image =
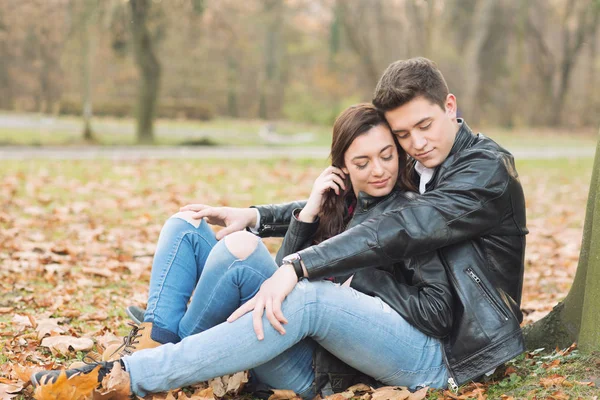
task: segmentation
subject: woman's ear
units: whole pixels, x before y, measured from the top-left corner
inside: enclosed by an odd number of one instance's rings
[[[342,167],[341,169],[344,174],[348,175],[349,173],[348,169],[346,167]]]

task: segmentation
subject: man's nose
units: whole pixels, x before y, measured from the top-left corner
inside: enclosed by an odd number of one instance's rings
[[[428,142],[424,135],[420,133],[415,133],[411,136],[413,140],[413,147],[417,150],[423,150],[426,146]]]

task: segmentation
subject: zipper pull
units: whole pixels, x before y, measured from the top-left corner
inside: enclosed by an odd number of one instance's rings
[[[451,376],[448,380],[448,383],[451,390],[454,394],[457,394],[459,389],[458,385],[457,385],[452,377]]]
[[[467,271],[468,275],[477,283],[481,283],[481,279],[477,276],[473,270],[474,269],[468,268]]]

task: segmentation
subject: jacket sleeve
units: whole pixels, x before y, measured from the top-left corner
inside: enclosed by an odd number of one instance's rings
[[[445,337],[451,332],[453,317],[453,297],[450,283],[443,265],[436,252],[432,252],[409,260],[409,264],[417,264],[413,281],[407,283],[398,281],[392,273],[377,268],[361,269],[354,276],[351,282],[351,287],[366,294],[380,298],[412,325],[427,335],[439,338]]]
[[[511,195],[509,188],[513,185],[512,191],[522,197],[522,191],[510,158],[489,152],[477,151],[464,154],[439,171],[441,181],[436,188],[407,203],[401,203],[398,208],[386,212],[317,245],[299,252],[311,279],[337,275],[362,268],[394,263],[402,259],[434,251],[448,245],[482,236],[499,227],[503,218],[513,218]]]
[[[281,265],[281,262],[284,257],[290,254],[295,253],[310,246],[312,244],[314,236],[319,225],[319,219],[317,218],[314,222],[310,223],[301,221],[296,217],[302,209],[293,209],[291,220],[281,246],[276,256],[276,261],[277,265]]]
[[[283,237],[288,229],[292,215],[293,210],[300,208],[300,209],[304,208],[306,201],[295,201],[287,203],[267,205],[252,206],[251,208],[257,208],[260,214],[260,222],[258,232],[259,237]]]

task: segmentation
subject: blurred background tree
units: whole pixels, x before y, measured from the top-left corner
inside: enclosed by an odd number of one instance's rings
[[[351,103],[370,100],[375,83],[387,64],[397,59],[423,55],[435,60],[444,72],[452,92],[458,96],[460,113],[473,123],[501,126],[593,126],[600,123],[600,92],[597,87],[600,0],[248,0],[241,2],[234,0],[2,0],[0,10],[0,109],[84,115],[84,134],[91,140],[91,115],[132,116],[138,114],[138,140],[151,142],[153,117],[208,119],[218,116],[330,124],[340,110]]]

